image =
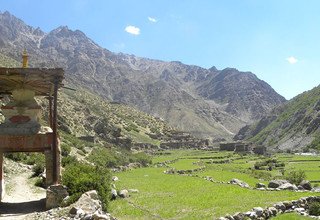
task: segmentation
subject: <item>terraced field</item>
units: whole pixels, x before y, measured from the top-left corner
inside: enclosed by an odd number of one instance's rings
[[[138,189],[139,193],[132,193],[130,198],[122,200],[118,199],[110,203],[110,212],[116,217],[120,219],[215,219],[228,213],[233,214],[239,211],[243,212],[258,206],[265,207],[280,201],[291,200],[310,195],[320,195],[320,193],[284,191],[261,191],[253,189],[256,183],[260,182],[267,183],[269,179],[280,178],[289,170],[298,169],[306,171],[307,177],[314,181],[320,181],[319,157],[313,156],[277,155],[273,157],[285,164],[285,168],[275,168],[270,171],[264,170],[255,170],[254,166],[257,161],[261,161],[268,159],[260,156],[231,154],[230,152],[222,152],[191,150],[162,151],[160,155],[154,156],[153,161],[157,165],[114,174],[119,177],[119,181],[115,183],[118,189]],[[193,170],[204,166],[204,170],[181,175],[177,173],[171,174],[166,174],[165,170]],[[249,183],[250,188],[242,188],[237,185],[227,184],[233,177]],[[209,181],[203,177],[212,177],[213,181]],[[293,215],[293,219],[301,216]],[[284,219],[279,216],[277,219]]]

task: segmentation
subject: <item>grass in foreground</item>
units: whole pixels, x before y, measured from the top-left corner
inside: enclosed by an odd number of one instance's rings
[[[199,218],[208,219],[217,218],[228,213],[232,214],[238,211],[246,211],[251,209],[256,206],[264,207],[269,206],[278,201],[291,200],[299,198],[308,195],[308,193],[297,193],[288,191],[272,192],[267,192],[244,189],[238,186],[223,184],[215,184],[196,177],[163,174],[164,169],[158,168],[143,168],[117,174],[120,180],[117,184],[117,189],[129,188],[133,188],[137,189],[141,192],[137,194],[132,194],[130,198],[126,200],[119,200],[110,203],[110,212],[120,219],[147,219],[160,217],[166,219],[201,219]]]

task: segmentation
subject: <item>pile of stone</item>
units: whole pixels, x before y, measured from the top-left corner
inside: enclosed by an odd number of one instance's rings
[[[97,192],[93,190],[83,194],[76,203],[74,203],[69,211],[69,215],[70,217],[75,219],[92,220],[115,220],[115,218],[113,217],[108,213],[103,212],[102,210],[101,201],[99,200]]]
[[[256,187],[258,191],[259,190],[277,191],[284,190],[290,190],[303,192],[304,191],[308,191],[313,190],[311,191],[315,191],[318,189],[313,189],[310,182],[306,180],[304,180],[299,184],[301,185],[297,186],[294,184],[289,183],[287,180],[271,180],[268,185],[268,187],[264,186],[266,185],[262,183],[258,183]]]
[[[109,213],[105,213],[102,209],[102,204],[99,199],[97,191],[93,190],[85,193],[79,198],[77,202],[67,207],[63,208],[57,207],[59,208],[52,209],[45,212],[38,212],[31,214],[29,219],[55,219],[72,220],[76,219],[81,220],[116,220],[116,218],[112,217]]]
[[[268,219],[272,217],[282,213],[293,212],[297,212],[302,215],[306,216],[310,215],[308,213],[309,204],[312,202],[320,202],[320,197],[311,196],[309,197],[304,197],[297,200],[281,202],[276,203],[272,206],[266,208],[256,207],[251,210],[247,212],[238,212],[233,215],[228,214],[224,217],[220,217],[219,220],[237,220],[252,219],[259,220]],[[319,219],[320,217],[312,216],[311,217],[317,218]]]

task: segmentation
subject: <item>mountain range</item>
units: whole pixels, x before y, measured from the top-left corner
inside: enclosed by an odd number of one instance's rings
[[[65,26],[61,26],[47,33],[43,32],[40,28],[35,28],[28,25],[8,12],[0,13],[0,53],[17,61],[21,61],[21,53],[25,47],[30,55],[30,65],[34,67],[61,67],[65,69],[67,85],[76,89],[81,88],[98,95],[106,100],[126,104],[164,120],[177,129],[190,132],[197,136],[209,138],[214,141],[230,139],[238,132],[240,128],[264,117],[275,107],[287,101],[269,85],[250,72],[242,72],[232,68],[218,70],[214,67],[208,69],[193,65],[187,65],[177,61],[167,62],[149,59],[121,53],[114,53],[98,45],[79,30],[74,31]]]

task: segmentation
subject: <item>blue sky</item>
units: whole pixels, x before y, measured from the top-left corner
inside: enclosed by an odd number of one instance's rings
[[[320,84],[320,1],[315,0],[183,0],[77,0],[0,0],[0,11],[3,12],[7,10],[30,25],[39,27],[46,32],[65,24],[72,30],[79,29],[96,42],[103,47],[114,52],[122,52],[139,56],[168,61],[179,61],[208,68],[215,66],[219,69],[233,67],[243,71],[250,71],[254,73],[261,79],[269,83],[275,90],[288,99],[304,91],[311,89]]]

